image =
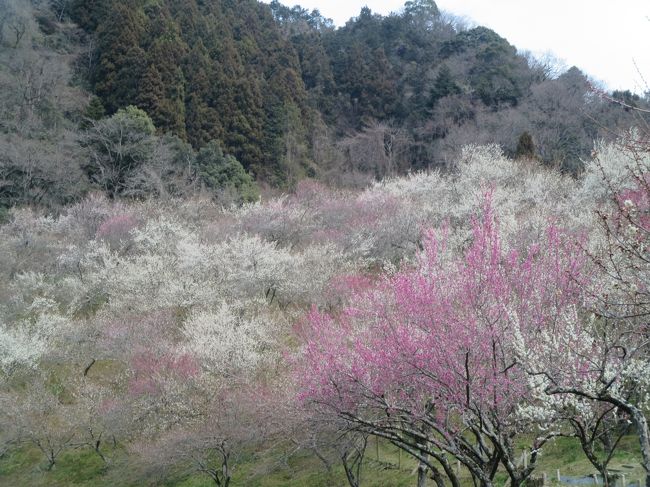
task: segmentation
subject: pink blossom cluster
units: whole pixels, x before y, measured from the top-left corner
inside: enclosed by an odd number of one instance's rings
[[[630,224],[637,226],[643,232],[650,232],[650,174],[643,174],[637,178],[636,184],[631,188],[622,189],[616,196],[616,201],[618,206],[617,223],[624,227]],[[637,238],[643,238],[640,234]]]
[[[356,411],[375,408],[423,417],[433,409],[440,422],[451,414],[476,415],[489,411],[504,420],[512,415],[529,394],[526,370],[520,364],[521,345],[528,348],[540,333],[558,326],[565,312],[581,302],[584,259],[573,239],[551,225],[543,241],[520,251],[504,249],[488,194],[481,218],[474,219],[472,243],[461,257],[444,258],[444,242],[433,231],[427,232],[417,265],[385,278],[372,287],[362,286],[353,291],[349,304],[335,316],[313,308],[306,318],[302,331],[304,346],[295,362],[302,400],[325,404],[339,411]]]
[[[119,240],[126,239],[128,236],[130,231],[138,226],[138,222],[136,218],[128,213],[119,214],[109,217],[101,223],[96,233],[96,238],[114,240]]]
[[[171,380],[182,381],[198,376],[200,372],[200,366],[197,360],[189,354],[180,354],[174,353],[160,354],[147,351],[142,351],[133,355],[131,362],[132,377],[129,384],[129,392],[134,395],[161,393],[163,387],[169,384]]]

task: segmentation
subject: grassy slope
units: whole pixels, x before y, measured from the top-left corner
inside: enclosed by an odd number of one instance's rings
[[[36,448],[25,447],[9,454],[0,460],[0,485],[46,487],[89,486],[130,486],[143,485],[143,476],[127,463],[125,453],[119,450],[110,452],[111,466],[105,466],[91,450],[72,450],[64,454],[51,472],[44,472],[42,457]],[[256,487],[306,487],[330,487],[347,485],[342,467],[336,465],[329,473],[315,457],[306,455],[295,455],[283,465],[266,472],[259,472],[259,463],[251,459],[236,467],[232,485]],[[389,445],[381,444],[379,450],[379,463],[376,458],[375,443],[373,439],[369,444],[362,476],[362,486],[367,487],[392,486],[413,486],[417,481],[414,473],[415,463],[402,454],[401,468],[397,468],[398,457],[396,449]],[[582,476],[594,472],[573,440],[560,439],[544,451],[537,473],[546,472],[550,480],[555,479],[556,469],[560,469],[563,475]],[[636,481],[641,475],[635,439],[629,436],[623,442],[619,452],[611,464],[611,468],[620,468],[624,465],[634,465],[634,469],[622,468],[630,482]],[[205,476],[180,470],[169,474],[164,480],[148,477],[147,485],[163,485],[169,487],[205,487],[215,485]],[[498,485],[506,479],[500,474]]]

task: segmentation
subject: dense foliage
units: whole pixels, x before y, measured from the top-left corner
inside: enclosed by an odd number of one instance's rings
[[[127,105],[135,105],[145,110],[162,133],[170,132],[199,148],[216,139],[257,177],[281,184],[290,169],[304,175],[305,167],[287,168],[285,154],[291,131],[300,131],[311,119],[296,57],[288,42],[282,37],[267,7],[255,1],[231,2],[164,1],[156,2],[131,2],[99,0],[71,2],[70,16],[96,38],[96,62],[88,72],[92,87],[110,114]]]
[[[87,59],[78,66],[109,115],[132,104],[146,111],[161,134],[171,133],[199,149],[214,139],[257,178],[281,186],[318,173],[340,179],[342,173],[369,172],[374,176],[444,164],[453,159],[461,145],[468,142],[497,142],[514,155],[520,134],[528,132],[535,141],[536,157],[574,172],[580,169],[579,157],[588,157],[594,139],[609,135],[600,127],[630,125],[630,112],[590,96],[588,79],[575,67],[563,74],[552,62],[544,63],[521,53],[496,33],[483,27],[469,28],[438,10],[433,0],[407,2],[402,11],[383,17],[365,8],[342,28],[335,29],[319,12],[287,7],[274,0],[269,6],[252,0],[243,2],[202,2],[97,0],[64,2],[59,19],[71,18],[87,31]],[[394,168],[360,166],[346,143],[374,129],[378,123],[408,136]],[[626,91],[614,95],[637,106],[647,102]],[[362,143],[360,151],[372,152],[372,143]],[[336,151],[322,148],[341,141]],[[48,27],[56,32],[59,26],[51,19]]]
[[[85,78],[95,69],[97,45],[70,22],[63,22],[72,7],[67,1],[55,5],[8,0],[2,6],[0,51],[2,98],[0,113],[0,143],[3,149],[0,159],[0,219],[9,206],[31,204],[55,209],[78,200],[90,190],[101,190],[112,197],[187,196],[204,191],[226,204],[255,200],[258,187],[231,152],[224,154],[217,140],[207,139],[202,157],[183,139],[184,132],[173,129],[140,97],[131,104],[126,96],[117,111],[105,97],[90,96],[83,87]],[[22,35],[12,41],[8,33],[17,28]],[[183,106],[169,107],[170,113],[183,113]],[[117,80],[128,81],[125,73],[116,73]],[[150,91],[147,96],[154,96],[156,92]]]
[[[1,18],[2,106],[0,120],[4,150],[0,158],[0,206],[28,203],[56,207],[79,199],[86,191],[100,188],[112,195],[143,197],[149,195],[190,195],[205,189],[226,202],[254,199],[257,189],[248,190],[247,174],[226,167],[207,170],[194,160],[198,151],[214,143],[258,182],[287,189],[304,177],[316,177],[336,185],[356,186],[414,169],[450,167],[465,143],[498,143],[508,155],[530,157],[576,174],[590,154],[594,140],[613,136],[605,127],[626,128],[635,123],[634,108],[647,106],[647,99],[628,92],[615,92],[606,100],[593,91],[586,76],[574,67],[564,72],[551,61],[545,63],[518,51],[497,33],[483,27],[468,28],[428,0],[408,1],[400,12],[383,17],[366,8],[339,29],[317,11],[249,0],[242,2],[71,0],[53,2],[4,0],[6,15]],[[148,135],[147,156],[131,163],[107,164],[96,144],[129,106],[145,111],[156,132]]]

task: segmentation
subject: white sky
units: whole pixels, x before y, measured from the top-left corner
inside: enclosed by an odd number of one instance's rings
[[[455,15],[465,17],[479,25],[485,25],[507,39],[520,50],[529,50],[536,53],[550,52],[570,66],[575,65],[596,80],[603,81],[608,89],[628,89],[641,93],[650,88],[650,0],[435,0],[439,8]],[[365,4],[374,12],[385,15],[402,7],[405,0],[284,0],[284,4],[291,5],[297,3],[308,9],[318,8],[323,15],[333,19],[336,25],[343,25],[351,17],[356,16]]]

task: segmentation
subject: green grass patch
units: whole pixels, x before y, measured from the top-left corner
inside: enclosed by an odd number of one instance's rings
[[[105,452],[110,461],[107,465],[89,448],[72,449],[62,454],[52,471],[45,471],[45,459],[38,449],[30,445],[22,445],[0,459],[0,485],[44,487],[94,487],[123,486],[208,487],[214,485],[209,477],[194,470],[190,464],[173,466],[163,479],[143,473],[139,468],[137,456],[130,455],[126,450],[119,448]],[[233,466],[232,486],[261,487],[346,487],[347,483],[342,465],[336,463],[328,471],[322,462],[313,455],[305,451],[292,455],[283,462],[277,460],[277,452],[263,451],[242,457],[240,462]],[[416,485],[416,462],[403,452],[400,457],[398,450],[392,445],[381,441],[377,445],[374,438],[369,441],[361,476],[363,487],[403,487]],[[556,472],[559,468],[563,475],[580,476],[592,474],[594,470],[584,456],[577,441],[566,438],[558,438],[544,448],[534,475],[541,477],[545,471],[550,482],[555,484]],[[635,436],[625,437],[611,464],[612,468],[620,468],[624,470],[628,480],[633,481],[642,476],[638,448]],[[507,481],[505,472],[499,471],[494,485],[505,485]],[[464,467],[461,472],[463,486],[471,486],[471,480]]]

